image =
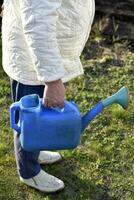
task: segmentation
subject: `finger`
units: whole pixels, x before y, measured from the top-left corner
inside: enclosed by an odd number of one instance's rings
[[[63,108],[64,106],[64,104],[59,103],[55,103],[49,102],[46,104],[46,107],[56,107]]]
[[[63,107],[64,109],[64,104],[61,104],[59,107],[62,109]]]
[[[61,101],[59,102],[50,98],[44,98],[43,100],[44,102],[43,103],[45,107],[56,107],[63,108],[64,106],[64,101]]]
[[[45,99],[44,104],[45,107],[54,107],[55,106],[56,108],[57,105],[51,101],[47,99]]]
[[[64,107],[64,100],[63,102],[59,101],[61,102],[57,101],[52,101],[50,102],[49,100],[49,105],[50,103],[53,107],[57,107],[62,108]]]
[[[49,104],[48,99],[43,99],[43,105],[46,107],[48,107],[48,102]]]
[[[58,105],[56,105],[60,108],[63,108],[64,106],[64,102],[60,103],[62,102],[58,103]]]

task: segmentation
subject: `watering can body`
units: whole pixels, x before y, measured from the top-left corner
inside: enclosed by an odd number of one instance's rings
[[[22,148],[27,151],[48,150],[53,150],[72,149],[79,145],[80,141],[81,131],[81,118],[79,110],[77,106],[74,102],[70,102],[65,100],[63,109],[57,108],[45,108],[42,103],[42,99],[39,98],[38,95],[32,94],[34,95],[29,95],[22,97],[20,101],[12,104],[10,108],[10,121],[11,127],[17,131],[20,135],[20,140]],[[15,118],[14,112],[19,109],[20,120],[18,124],[15,123]]]
[[[128,92],[126,87],[122,87],[118,92],[111,96],[101,101],[97,104],[83,116],[81,117],[79,109],[77,105],[73,102],[67,101],[65,100],[64,104],[64,108],[60,109],[60,108],[45,108],[42,102],[42,98],[41,100],[38,95],[34,94],[25,96],[20,99],[20,101],[13,103],[10,107],[10,126],[20,134],[20,142],[23,149],[27,151],[55,150],[72,149],[76,147],[80,144],[81,134],[88,125],[98,114],[102,112],[104,108],[114,103],[121,105],[125,110],[128,106]],[[17,124],[15,121],[15,113],[18,109],[19,113],[19,121]]]

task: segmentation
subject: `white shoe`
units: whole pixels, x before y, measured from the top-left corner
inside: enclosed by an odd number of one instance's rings
[[[52,193],[62,190],[65,186],[64,187],[64,182],[57,178],[51,175],[50,175],[44,171],[42,170],[41,170],[38,175],[34,176],[34,177],[29,179],[25,179],[21,177],[20,176],[20,181],[21,181],[29,186],[30,186],[39,190],[40,191],[48,193],[52,192],[50,193]]]
[[[62,158],[60,154],[61,153],[49,151],[40,151],[39,157],[38,160],[39,164],[50,164],[60,161]]]

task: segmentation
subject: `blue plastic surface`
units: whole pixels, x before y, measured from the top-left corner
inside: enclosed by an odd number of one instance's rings
[[[42,99],[39,99],[38,95],[26,95],[28,96],[22,97],[20,101],[11,105],[10,116],[10,123],[11,127],[17,131],[19,130],[20,134],[20,140],[22,148],[27,151],[48,150],[52,150],[71,149],[75,148],[80,142],[81,130],[81,117],[78,109],[76,105],[72,102],[65,101],[63,109],[57,108],[45,108],[42,104]],[[18,108],[20,112],[20,128],[16,123],[15,125],[14,112]],[[21,126],[21,131],[20,129]]]
[[[106,99],[100,102],[96,105],[82,117],[81,117],[78,106],[74,102],[64,101],[64,108],[61,109],[57,107],[55,108],[46,108],[42,103],[42,99],[40,99],[38,95],[35,94],[22,97],[19,102],[13,103],[10,108],[10,124],[11,128],[15,129],[20,135],[20,140],[22,148],[27,151],[55,150],[70,149],[77,147],[80,143],[81,134],[91,121],[93,119],[100,113],[102,112],[105,107],[112,104],[112,103],[116,103],[120,104],[123,108],[127,108],[128,104],[128,92],[124,86],[120,91],[113,96]],[[19,112],[19,122],[17,125],[15,122],[15,112],[17,109]]]
[[[21,132],[21,130],[20,125],[15,123],[15,111],[18,111],[16,110],[20,111],[20,105],[17,101],[16,103],[13,103],[10,108],[10,127],[14,129],[19,133]]]
[[[84,130],[88,125],[97,115],[103,111],[104,107],[102,103],[103,102],[100,102],[97,104],[88,112],[82,117],[82,133]]]

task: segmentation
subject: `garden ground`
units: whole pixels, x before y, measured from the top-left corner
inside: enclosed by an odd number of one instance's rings
[[[64,181],[66,186],[64,190],[60,193],[47,195],[30,188],[20,182],[17,175],[13,149],[13,135],[12,131],[9,127],[9,107],[12,101],[10,91],[10,81],[0,66],[0,200],[134,200],[134,102],[134,58],[132,46],[128,40],[120,40],[114,37],[110,38],[102,36],[101,32],[99,29],[99,24],[96,23],[89,40],[87,43],[82,55],[81,59],[85,68],[85,75],[77,78],[68,83],[66,98],[69,100],[74,100],[79,106],[82,114],[84,113],[100,100],[117,91],[123,85],[127,86],[129,90],[129,105],[128,109],[124,111],[120,106],[113,105],[108,108],[91,123],[86,130],[82,138],[80,146],[73,150],[62,151],[63,161],[55,165],[43,166],[43,169],[52,174],[58,177]]]

